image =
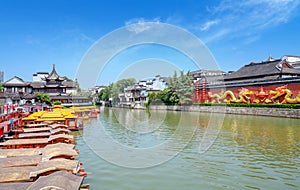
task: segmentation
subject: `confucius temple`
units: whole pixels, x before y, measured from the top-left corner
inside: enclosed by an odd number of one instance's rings
[[[193,98],[195,102],[202,103],[233,103],[256,104],[300,104],[300,56],[284,56],[280,59],[274,59],[270,56],[266,61],[258,62],[252,62],[245,65],[236,71],[227,73],[217,70],[204,70],[194,71],[190,73],[193,78],[196,89],[195,94]]]

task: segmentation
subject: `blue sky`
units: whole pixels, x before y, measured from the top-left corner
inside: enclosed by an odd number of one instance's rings
[[[270,55],[277,59],[286,54],[293,55],[300,55],[300,39],[299,35],[300,23],[300,0],[294,0],[202,0],[117,0],[100,0],[96,1],[86,0],[41,0],[0,0],[0,70],[4,71],[5,81],[16,75],[27,81],[32,81],[32,74],[39,71],[51,71],[52,64],[56,64],[57,71],[61,75],[75,78],[77,70],[84,55],[95,42],[112,31],[130,24],[148,22],[167,23],[181,27],[198,37],[208,48],[215,58],[220,68],[225,71],[236,70],[245,64],[254,61],[258,62],[264,60]],[[108,77],[98,82],[105,84],[112,82],[116,78],[113,69],[107,71]],[[188,65],[179,69],[190,70],[194,68]],[[140,50],[139,55],[144,52]]]

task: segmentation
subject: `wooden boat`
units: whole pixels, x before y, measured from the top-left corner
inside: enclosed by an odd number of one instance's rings
[[[24,148],[22,149],[1,149],[0,152],[0,159],[2,158],[13,157],[26,156],[41,155],[42,153],[42,149],[38,148]]]
[[[56,144],[49,144],[47,145],[43,148],[32,148],[12,149],[1,149],[0,152],[0,159],[5,158],[14,157],[35,156],[40,155],[42,156],[42,160],[46,160],[58,158],[73,159],[77,157],[79,152],[75,149],[75,145],[73,144],[58,143]]]
[[[83,181],[83,179],[84,177],[74,175],[66,171],[58,171],[54,173],[47,176],[43,176],[41,177],[28,188],[28,190],[45,189],[55,188],[55,189],[74,190],[79,190]]]
[[[7,141],[0,143],[1,150],[0,151],[0,189],[39,189],[43,188],[50,189],[56,189],[60,188],[65,189],[83,189],[81,187],[83,179],[87,174],[82,167],[82,163],[75,159],[78,155],[79,151],[75,149],[74,138],[66,121],[77,122],[70,128],[78,130],[78,120],[74,120],[74,117],[62,112],[63,117],[55,118],[60,114],[56,113],[48,113],[44,116],[45,112],[33,114],[25,119],[27,125],[14,129],[15,135],[10,137]],[[84,189],[89,188],[89,185],[85,185]],[[59,122],[63,120],[65,122]]]
[[[23,129],[23,133],[38,133],[49,132],[53,129],[50,127],[45,127],[41,128],[25,128]]]
[[[70,134],[71,132],[71,131],[67,129],[57,128],[58,129],[53,129],[50,131],[51,135],[60,134]]]
[[[40,123],[38,124],[29,124],[24,126],[24,128],[37,128],[42,127],[46,127],[50,124],[44,123]]]
[[[53,111],[44,111],[36,112],[22,119],[22,125],[26,125],[41,124],[39,123],[46,124],[63,124],[68,126],[70,130],[77,130],[82,129],[83,125],[79,125],[77,124],[81,124],[78,119],[79,118],[75,115],[75,111],[71,109],[64,109],[60,107],[56,107]]]
[[[0,143],[0,147],[2,147],[8,149],[28,148],[42,148],[46,146],[47,144],[62,143],[62,142],[65,143],[69,144],[74,143],[74,139],[73,135],[62,134],[59,134],[55,135],[50,135],[49,138],[40,138],[22,139],[14,139],[8,140],[2,143]]]
[[[97,118],[99,113],[96,109],[92,109],[90,112],[89,118]]]
[[[25,148],[42,148],[46,146],[49,143],[48,138],[38,138],[36,139],[16,139],[8,140],[2,143],[0,143],[0,147],[2,147],[8,149]]]
[[[0,116],[0,138],[3,138],[5,134],[8,134],[13,130],[17,128],[22,125],[22,119],[27,116],[23,114],[18,111],[14,111],[10,113],[2,114]]]
[[[72,144],[58,143],[56,144],[50,144],[41,150],[42,152],[42,159],[45,160],[60,158],[70,159],[72,160],[78,156],[78,151],[74,149],[76,145]]]
[[[51,135],[60,134],[69,134],[72,132],[68,129],[62,128],[58,128],[54,129],[50,127],[46,127],[42,128],[25,128],[21,130],[18,132],[19,134],[28,133],[45,133],[47,132],[51,134]]]
[[[59,128],[63,129],[67,129],[70,127],[68,125],[60,124],[53,124],[48,126],[51,127],[53,129],[58,129]]]
[[[60,158],[56,159],[54,159],[41,162],[38,164],[36,169],[32,172],[30,173],[31,177],[35,177],[43,173],[48,172],[61,170],[65,170],[70,172],[74,174],[76,174],[79,172],[80,168],[79,161],[77,160],[72,160]]]
[[[37,166],[40,161],[41,163],[42,157],[42,155],[33,155],[31,156],[21,156],[15,157],[1,158],[0,161],[0,168],[16,167],[27,166]]]
[[[55,135],[51,135],[48,140],[50,144],[51,142],[51,144],[58,143],[63,143],[61,142],[65,143],[70,144],[72,143],[72,144],[74,143],[74,139],[73,135],[63,134],[57,134]]]
[[[80,190],[82,185],[83,179],[83,177],[74,175],[66,171],[58,171],[46,176],[42,176],[35,181],[36,182],[15,183],[6,183],[0,184],[0,189],[3,190],[10,190],[14,189],[25,190],[48,189],[54,189],[75,190]]]
[[[48,175],[56,171],[64,170],[72,173],[73,174],[77,174],[80,169],[79,163],[77,160],[59,159],[55,159],[53,160],[43,161],[38,163],[36,166],[18,166],[14,167],[0,168],[0,183],[11,182],[20,182],[31,181],[35,180],[40,176]]]
[[[50,138],[48,137],[52,134],[49,132],[41,132],[39,133],[24,133],[18,134],[16,138],[21,139],[29,139],[44,138]]]
[[[82,107],[73,107],[70,109],[74,110],[74,113],[79,119],[86,120],[90,118],[97,118],[99,113],[100,113],[100,110],[98,109],[94,106],[86,106]]]
[[[0,189],[3,190],[13,190],[17,189],[20,190],[27,190],[30,185],[34,183],[32,182],[16,182],[14,183],[0,183]]]
[[[22,167],[14,167],[4,168],[0,168],[0,183],[15,182],[29,182],[33,180],[30,176],[30,172],[34,170],[37,167],[35,166],[24,166]]]
[[[85,120],[87,120],[91,117],[87,116],[78,116],[78,119]]]

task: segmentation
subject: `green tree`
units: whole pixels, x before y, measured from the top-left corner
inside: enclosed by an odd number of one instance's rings
[[[169,82],[168,87],[172,89],[176,89],[178,87],[178,83],[179,81],[178,80],[177,73],[175,70],[174,73],[172,77],[169,77]]]
[[[194,91],[194,86],[192,84],[192,79],[188,71],[185,75],[183,71],[181,71],[178,85],[180,86],[177,89],[179,100],[180,104],[184,104],[191,103],[192,101],[191,96],[193,95]]]
[[[149,92],[148,95],[148,104],[152,104],[151,103],[155,104],[161,101],[165,104],[168,105],[174,105],[179,103],[179,99],[177,93],[170,88],[167,88],[163,90],[158,92]]]
[[[181,73],[180,74],[179,78],[176,71],[175,71],[173,76],[169,78],[168,88],[158,92],[149,93],[148,96],[148,104],[155,101],[160,100],[166,104],[169,105],[184,104],[188,104],[192,102],[191,98],[194,92],[194,87],[192,84],[192,79],[189,72],[188,71],[185,75],[184,71],[179,72]]]
[[[82,90],[81,89],[79,85],[79,83],[77,83],[76,88],[77,93],[81,93]]]
[[[194,91],[194,86],[190,83],[192,83],[192,79],[189,72],[188,71],[185,75],[184,71],[180,71],[180,75],[181,76],[177,77],[177,76],[176,70],[173,76],[168,79],[170,79],[169,86],[169,90],[172,92],[169,97],[169,101],[174,103],[185,104],[191,103],[191,96],[193,95]]]
[[[3,92],[4,90],[4,88],[1,82],[0,85],[0,92]]]
[[[114,102],[118,101],[119,97],[119,94],[123,92],[125,88],[132,85],[136,83],[136,80],[133,78],[129,78],[127,79],[123,79],[119,80],[115,83],[110,84],[105,91],[98,93],[100,94],[99,98],[100,100],[104,99],[108,99],[106,101],[110,98],[112,98],[113,102]]]
[[[99,100],[106,101],[108,101],[111,96],[111,92],[112,84],[107,87],[101,90],[98,94],[98,96]]]
[[[108,99],[111,98],[112,98],[113,102],[115,102],[117,101],[119,97],[119,93],[123,92],[125,88],[132,85],[136,83],[136,80],[133,78],[129,78],[127,79],[123,79],[119,80],[115,83],[111,83],[109,86],[104,89],[101,90],[98,94],[98,96],[99,100],[106,101],[110,100]]]
[[[56,101],[52,103],[55,105],[61,105],[62,104],[61,101]]]
[[[158,93],[152,92],[148,92],[148,104],[149,104],[156,100],[157,98],[156,94]]]
[[[52,105],[51,99],[48,94],[38,93],[36,94],[36,98],[35,98],[37,102],[41,103],[45,103],[50,106]]]
[[[63,78],[64,78],[68,81],[73,81],[73,80],[66,76],[63,76]]]
[[[130,78],[126,79],[123,79],[119,80],[115,83],[113,84],[112,89],[112,97],[113,101],[116,101],[118,99],[119,95],[119,93],[123,92],[126,87],[133,85],[137,82],[136,81],[134,78]]]

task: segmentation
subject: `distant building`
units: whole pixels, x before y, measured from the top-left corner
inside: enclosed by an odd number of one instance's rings
[[[200,81],[205,80],[206,84],[210,85],[217,84],[218,84],[220,80],[222,80],[227,73],[223,71],[219,70],[198,70],[190,72],[190,76],[191,76],[194,83],[196,83],[196,81]]]
[[[265,84],[265,82],[276,79],[291,78],[295,77],[300,76],[300,70],[299,70],[295,68],[288,62],[287,63],[287,59],[270,59],[270,58],[267,60],[262,62],[256,63],[252,62],[242,67],[236,71],[224,77],[224,82],[226,82],[226,86],[234,86],[239,85],[236,83],[249,83],[246,85],[250,85],[251,83],[260,84]]]
[[[90,95],[93,95],[98,94],[101,90],[106,88],[108,86],[96,86],[90,89],[87,90],[92,94]]]
[[[119,106],[132,107],[136,107],[143,106],[146,101],[147,103],[148,99],[148,92],[152,92],[164,90],[167,86],[168,82],[168,77],[162,77],[158,75],[153,78],[148,79],[144,80],[141,80],[135,84],[124,88],[124,92],[119,94]]]
[[[32,87],[30,86],[30,82],[26,82],[22,79],[19,77],[15,76],[13,77],[2,84],[4,88],[4,93],[3,93],[1,98],[4,99],[6,99],[2,101],[8,103],[12,103],[25,104],[27,100],[31,102],[31,101],[34,97],[31,95],[32,91]]]
[[[194,82],[196,89],[195,96],[195,101],[200,102],[212,101],[211,97],[222,97],[222,101],[235,96],[236,99],[241,99],[240,97],[248,93],[245,102],[251,103],[255,103],[259,102],[264,103],[273,103],[284,102],[283,100],[287,98],[296,102],[295,96],[300,92],[300,71],[299,67],[300,63],[300,56],[284,56],[280,59],[274,59],[270,56],[267,60],[260,62],[252,62],[245,65],[236,71],[232,72],[213,78],[203,76],[201,81]],[[231,93],[231,95],[227,97],[224,91]],[[284,94],[288,92],[292,94]],[[275,97],[274,93],[278,93]]]
[[[29,82],[26,82],[22,79],[19,77],[15,76],[3,83],[4,91],[4,92],[13,94],[16,93],[31,93],[32,91],[32,87],[31,87]]]
[[[33,75],[33,82],[43,82],[44,80],[49,74],[48,72],[38,72],[34,74]]]
[[[287,62],[293,67],[296,69],[300,69],[300,56],[299,56],[286,55],[282,57],[281,60],[285,60]]]
[[[33,91],[33,92],[40,93],[46,93],[50,95],[50,96],[54,96],[69,95],[69,94],[76,95],[77,91],[77,87],[78,85],[77,81],[75,81],[59,76],[55,68],[55,67],[54,63],[53,66],[52,70],[50,74],[47,72],[38,72],[34,74],[33,75],[33,81],[31,84]]]
[[[76,96],[78,85],[77,81],[75,81],[59,76],[55,69],[55,65],[53,64],[52,72],[51,70],[50,74],[47,72],[38,72],[33,75],[33,82],[26,82],[19,77],[15,76],[3,83],[4,91],[2,99],[10,98],[12,101],[12,103],[24,104],[27,103],[34,103],[35,95],[37,93],[45,93],[49,95],[53,102],[57,101],[61,101],[63,105],[87,105],[91,104],[91,99],[81,96]]]

